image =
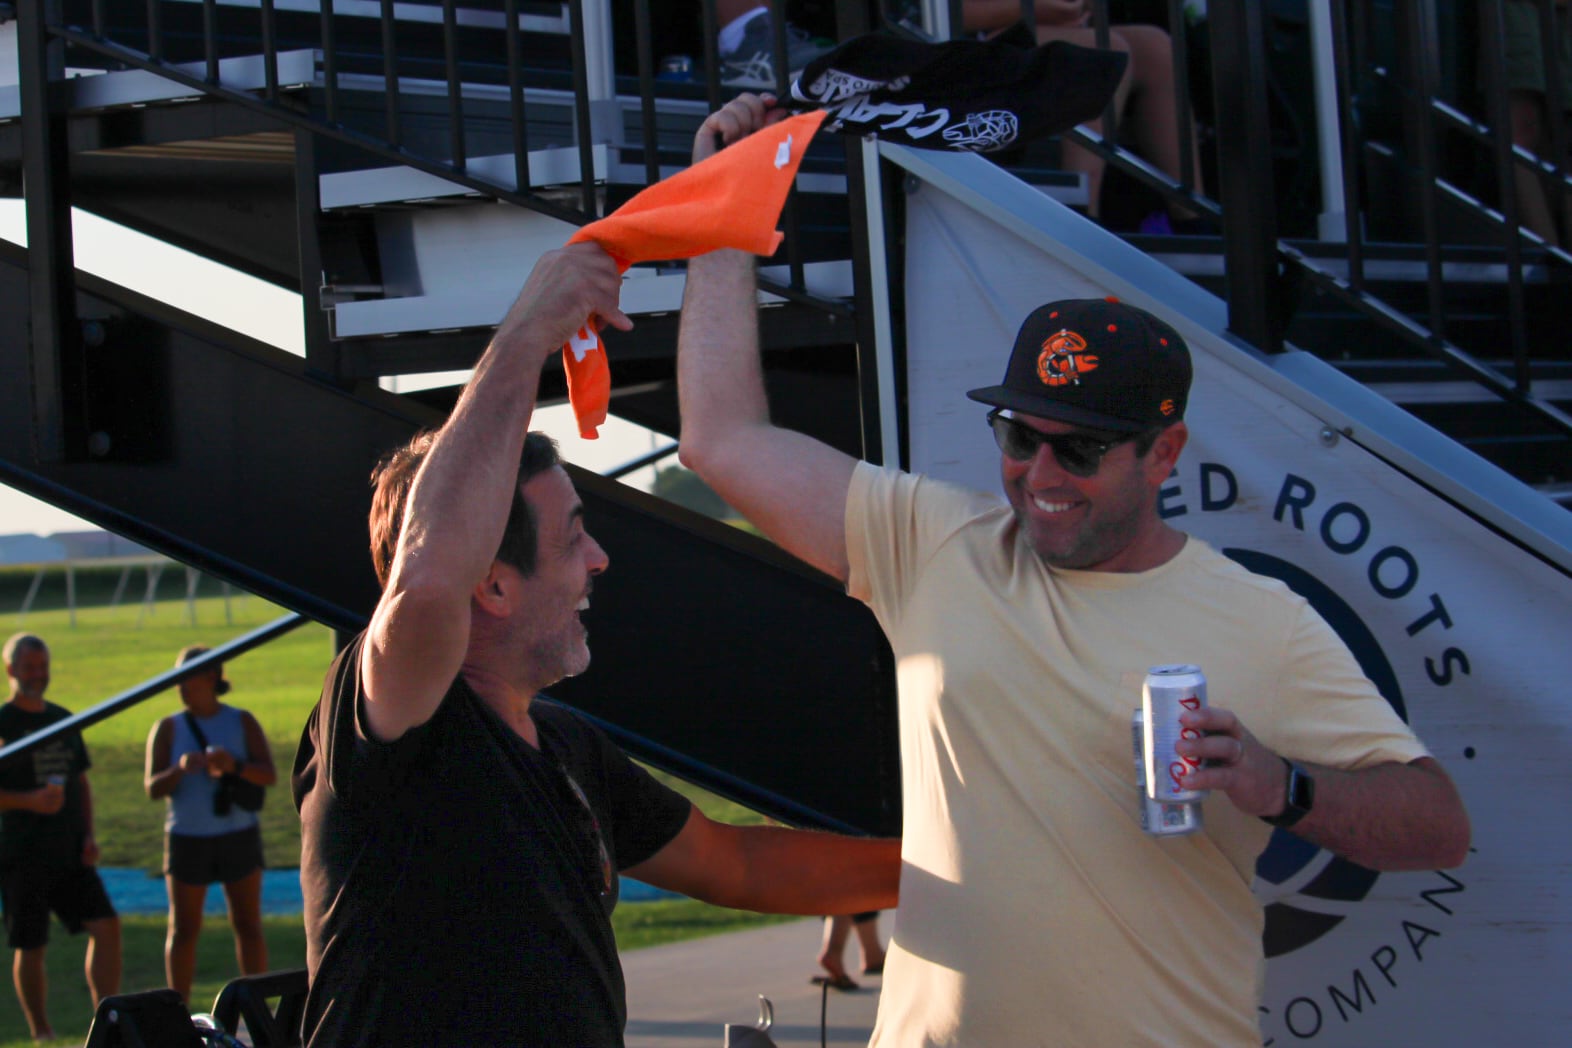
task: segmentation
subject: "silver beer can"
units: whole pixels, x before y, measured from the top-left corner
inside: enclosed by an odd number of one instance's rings
[[[1142,695],[1143,727],[1143,768],[1147,785],[1147,795],[1153,800],[1167,803],[1200,801],[1208,792],[1189,788],[1184,780],[1202,765],[1200,759],[1181,757],[1175,748],[1181,739],[1200,738],[1200,732],[1182,726],[1179,721],[1181,714],[1198,710],[1207,706],[1205,677],[1197,665],[1179,664],[1152,667],[1145,678]]]
[[[1200,831],[1203,827],[1202,806],[1199,801],[1186,803],[1167,803],[1154,800],[1148,796],[1146,784],[1144,736],[1143,727],[1144,720],[1142,708],[1136,707],[1132,714],[1132,743],[1136,783],[1137,806],[1142,830],[1153,836],[1178,836]]]

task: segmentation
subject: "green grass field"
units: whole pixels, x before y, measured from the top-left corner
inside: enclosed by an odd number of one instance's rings
[[[0,638],[24,629],[41,635],[51,647],[52,675],[48,699],[77,713],[171,668],[177,651],[189,644],[218,645],[283,616],[283,610],[252,596],[200,596],[189,609],[183,600],[77,607],[72,625],[61,601],[44,590],[25,620],[17,614],[28,573],[0,571]],[[318,695],[323,675],[333,654],[330,630],[311,623],[225,665],[234,690],[224,700],[253,712],[268,736],[280,778],[261,815],[267,861],[271,868],[298,867],[301,832],[286,786],[301,728]],[[91,758],[96,830],[104,865],[140,868],[156,874],[161,866],[163,803],[148,800],[142,786],[146,739],[156,721],[183,709],[172,688],[84,732]],[[747,927],[777,919],[709,906],[688,900],[621,905],[613,920],[623,950]],[[83,938],[72,939],[56,926],[48,956],[51,1019],[64,1044],[82,1044],[91,1018],[82,969]],[[163,986],[162,951],[165,923],[163,916],[127,916],[124,921],[125,992]],[[236,971],[231,939],[223,919],[209,917],[204,928],[193,1000],[203,1010]],[[304,940],[299,916],[268,918],[271,964],[280,969],[304,965]],[[744,824],[764,822],[758,814],[663,775],[713,818]],[[13,991],[0,987],[0,1048],[32,1046]],[[88,586],[78,580],[79,601]]]

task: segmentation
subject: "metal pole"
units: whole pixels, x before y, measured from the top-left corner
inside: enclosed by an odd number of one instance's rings
[[[444,59],[448,92],[448,112],[450,151],[450,161],[456,170],[465,171],[467,163],[462,79],[459,68],[457,38],[458,30],[456,0],[443,0],[443,29]]]
[[[81,731],[166,690],[180,681],[238,656],[311,621],[303,615],[291,613],[153,678],[136,687],[105,700],[88,709],[0,748],[0,762],[26,752],[59,736]]]
[[[574,128],[579,164],[581,209],[589,218],[597,217],[593,146],[595,141],[594,112],[591,104],[590,63],[586,40],[588,31],[585,0],[568,0],[571,44],[572,76],[574,91]]]
[[[327,282],[323,267],[320,242],[320,188],[315,135],[307,130],[296,130],[294,173],[296,204],[297,252],[307,363],[321,375],[337,380],[340,370],[340,353],[331,336],[331,325],[323,300],[323,287]]]
[[[888,247],[884,174],[877,143],[870,137],[846,142],[848,195],[854,233],[853,267],[859,378],[864,460],[890,466],[906,465],[899,404],[895,338],[893,327],[897,283],[892,278]]]
[[[1439,45],[1433,15],[1428,0],[1408,0],[1400,6],[1404,17],[1399,38],[1406,46],[1405,82],[1410,100],[1408,114],[1411,120],[1409,143],[1413,151],[1408,164],[1417,174],[1413,183],[1424,240],[1427,275],[1427,313],[1432,343],[1438,345],[1446,340],[1446,314],[1443,283],[1444,267],[1439,216],[1440,196],[1437,186],[1439,176],[1438,131],[1433,103],[1437,95],[1438,74],[1436,68]]]
[[[508,69],[509,98],[515,173],[515,190],[525,193],[532,184],[529,170],[527,116],[522,71],[522,45],[517,0],[506,0],[504,7],[506,22],[505,34]]]
[[[1343,239],[1347,246],[1348,283],[1351,290],[1358,293],[1364,289],[1364,257],[1362,211],[1359,189],[1360,153],[1361,144],[1355,120],[1341,120],[1342,132],[1340,169],[1342,174],[1342,200],[1345,206]],[[1332,22],[1334,62],[1338,101],[1340,113],[1352,113],[1354,93],[1352,70],[1359,51],[1349,21],[1352,16],[1345,0],[1333,0]]]
[[[1282,349],[1283,294],[1278,270],[1275,204],[1265,62],[1266,50],[1262,7],[1252,0],[1215,0],[1208,10],[1213,32],[1214,76],[1213,87],[1218,135],[1218,167],[1223,217],[1230,330],[1261,351],[1278,352]]]
[[[21,97],[24,188],[28,254],[35,453],[40,462],[60,462],[85,455],[84,361],[75,310],[75,283],[66,116],[52,94],[52,84],[63,77],[63,44],[51,38],[47,28],[58,21],[59,0],[27,0],[19,5],[17,41],[19,86]]]
[[[1492,145],[1501,211],[1504,221],[1503,248],[1507,271],[1508,330],[1516,364],[1515,381],[1518,391],[1526,394],[1530,391],[1531,379],[1526,350],[1527,343],[1521,225],[1522,217],[1516,179],[1517,170],[1511,133],[1511,120],[1503,67],[1504,29],[1502,0],[1483,0],[1479,5],[1479,30],[1485,77],[1487,111],[1493,129]]]
[[[613,46],[613,19],[610,0],[581,0],[584,38],[585,68],[591,115],[592,142],[624,145],[623,129],[619,118],[619,107],[616,97]]]
[[[1322,208],[1318,220],[1318,235],[1323,241],[1341,241],[1346,234],[1346,204],[1343,181],[1341,114],[1338,97],[1338,73],[1331,0],[1311,0],[1309,14],[1320,176],[1322,195]]]

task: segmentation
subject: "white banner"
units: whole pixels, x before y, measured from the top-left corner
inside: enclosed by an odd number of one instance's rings
[[[1165,315],[1189,340],[1197,373],[1188,416],[1192,439],[1159,503],[1168,520],[1262,573],[1280,577],[1314,603],[1458,783],[1473,821],[1474,852],[1459,871],[1377,875],[1279,832],[1258,867],[1257,894],[1266,907],[1269,972],[1261,1022],[1266,1045],[1549,1045],[1568,1041],[1572,1000],[1562,984],[1572,965],[1568,891],[1572,834],[1557,812],[1572,800],[1572,640],[1572,583],[1567,570],[1532,554],[1334,430],[1347,421],[1301,393],[1286,397],[1268,367],[1195,319],[1206,307],[1176,313],[1142,293],[1170,283],[1137,254],[1116,270],[1123,244],[1102,251],[1097,266],[1055,258],[1037,228],[1001,219],[998,209],[927,184],[908,194],[906,310],[910,466],[915,470],[998,493],[998,455],[978,406],[963,392],[1000,381],[1018,324],[1032,308],[1054,299],[1112,294]]]

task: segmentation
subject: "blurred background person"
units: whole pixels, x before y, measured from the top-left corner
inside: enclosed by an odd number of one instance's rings
[[[1502,7],[1504,60],[1503,65],[1513,144],[1557,165],[1566,165],[1567,157],[1553,157],[1552,121],[1565,121],[1572,106],[1572,18],[1569,14],[1567,0],[1555,0],[1552,6],[1557,82],[1552,93],[1546,73],[1540,8],[1536,0],[1506,0]],[[1514,162],[1514,182],[1519,201],[1522,222],[1552,246],[1572,247],[1572,197],[1561,193],[1547,194],[1546,184],[1536,172]]]
[[[845,966],[845,949],[851,933],[855,931],[858,942],[861,973],[866,976],[882,975],[885,951],[879,939],[878,924],[879,911],[868,911],[850,915],[840,915],[824,918],[822,946],[817,960],[824,973],[814,975],[811,981],[815,984],[827,984],[832,988],[843,991],[859,990],[859,984],[850,978]]]
[[[51,911],[60,918],[69,933],[88,932],[84,971],[95,1010],[101,998],[119,993],[121,975],[120,922],[96,868],[100,850],[94,836],[93,803],[86,773],[91,763],[80,733],[72,731],[54,738],[0,766],[0,887],[8,942],[14,951],[13,983],[34,1040],[54,1038],[48,1017],[45,957]],[[0,708],[0,747],[70,718],[70,711],[43,699],[51,680],[49,648],[40,637],[21,632],[6,640],[3,655],[11,696]]]
[[[180,682],[178,689],[185,711],[162,718],[151,731],[147,746],[145,789],[151,799],[166,799],[165,870],[170,906],[164,958],[168,983],[189,1002],[197,944],[209,884],[222,883],[241,974],[251,975],[267,971],[268,957],[261,921],[262,843],[258,816],[220,793],[223,775],[233,774],[259,786],[273,786],[277,777],[268,743],[254,715],[218,700],[231,689],[219,663]],[[182,650],[176,660],[177,667],[211,650],[196,644]]]
[[[1127,141],[1133,151],[1176,182],[1185,182],[1181,164],[1178,88],[1171,37],[1165,28],[1148,24],[1124,24],[1109,26],[1108,47],[1128,54],[1128,62],[1113,103],[1121,141]],[[1033,0],[1034,33],[1039,45],[1060,39],[1084,47],[1098,48],[1090,0]],[[991,37],[1022,21],[1023,9],[1018,0],[962,0],[963,24],[967,31]],[[1086,175],[1089,195],[1088,214],[1095,219],[1101,217],[1104,159],[1067,139],[1062,143],[1062,167]],[[1192,211],[1175,207],[1171,212],[1156,212],[1143,222],[1141,231],[1156,234],[1175,232],[1175,223],[1192,223],[1197,218]],[[1204,192],[1198,152],[1193,155],[1189,183],[1198,193]],[[1085,125],[1100,136],[1104,131],[1101,118]],[[1188,129],[1194,142],[1194,127]]]

